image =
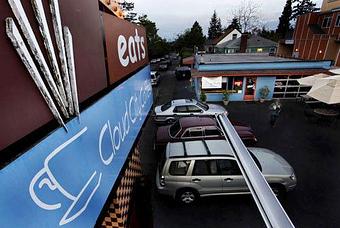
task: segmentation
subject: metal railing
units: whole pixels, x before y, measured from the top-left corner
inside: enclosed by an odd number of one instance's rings
[[[280,228],[293,228],[294,226],[287,214],[278,200],[271,189],[269,185],[255,163],[248,151],[246,147],[238,135],[236,131],[226,115],[225,114],[221,115],[217,115],[216,118],[220,127],[224,134],[227,140],[231,145],[233,149],[235,157],[248,186],[267,227]]]

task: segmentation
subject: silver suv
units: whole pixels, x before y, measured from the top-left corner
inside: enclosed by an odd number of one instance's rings
[[[231,144],[224,140],[197,141],[174,143],[167,144],[166,152],[158,167],[156,178],[156,182],[159,193],[170,196],[183,203],[188,204],[192,203],[200,197],[219,195],[250,194],[249,190],[236,161],[233,155]],[[296,177],[293,169],[283,157],[267,149],[259,148],[248,148],[252,157],[276,195],[279,196],[295,188],[297,183]]]

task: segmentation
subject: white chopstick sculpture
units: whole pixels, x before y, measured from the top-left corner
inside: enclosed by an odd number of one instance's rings
[[[80,116],[77,88],[72,35],[70,31],[66,26],[63,33],[60,15],[58,0],[49,0],[54,30],[55,39],[57,44],[59,56],[60,68],[58,64],[58,58],[56,54],[47,22],[42,0],[32,0],[32,5],[44,43],[51,69],[49,67],[42,52],[20,0],[8,0],[16,19],[27,42],[30,49],[29,51],[12,17],[6,19],[6,32],[16,50],[39,90],[43,96],[49,108],[59,123],[67,130],[63,118],[60,114],[60,110],[66,119],[75,114]],[[49,88],[45,85],[46,82]],[[35,60],[38,65],[35,64]]]

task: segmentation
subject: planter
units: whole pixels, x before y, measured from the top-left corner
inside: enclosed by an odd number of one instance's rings
[[[229,104],[229,100],[223,100],[224,107],[225,106],[227,106]]]

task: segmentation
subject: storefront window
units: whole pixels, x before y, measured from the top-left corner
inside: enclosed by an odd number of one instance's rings
[[[301,75],[293,75],[289,76],[278,76],[275,83],[274,93],[273,97],[276,98],[296,98],[307,93],[310,89],[312,87],[306,87],[299,84],[297,80],[298,79],[302,77]]]
[[[243,77],[228,77],[228,90],[234,91],[236,93],[242,93],[243,85]]]
[[[222,80],[222,85],[221,89],[204,89],[205,92],[210,93],[221,93],[226,90],[227,90],[231,93],[242,93],[243,91],[243,77],[223,77]]]

